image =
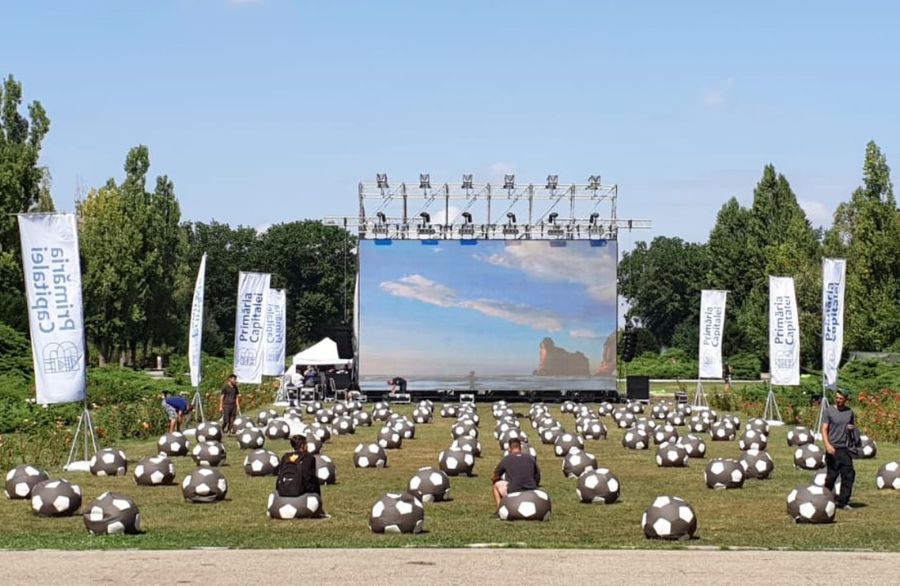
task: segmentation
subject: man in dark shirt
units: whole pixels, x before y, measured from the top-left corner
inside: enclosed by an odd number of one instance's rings
[[[404,394],[406,393],[407,385],[407,381],[401,377],[396,377],[396,376],[386,382],[390,385],[390,394],[393,395],[398,392]]]
[[[836,505],[842,509],[851,509],[849,502],[855,477],[855,470],[853,464],[849,441],[850,432],[855,429],[855,416],[852,410],[846,405],[849,398],[849,391],[842,389],[838,389],[835,399],[835,404],[827,409],[824,415],[821,430],[826,452],[826,473],[825,486],[833,492],[836,479],[840,475],[841,483],[841,491],[836,497]]]
[[[502,459],[495,470],[492,477],[494,501],[498,509],[501,501],[507,494],[527,490],[534,490],[540,485],[541,473],[535,458],[529,454],[523,453],[521,441],[513,438],[509,443],[509,454]],[[505,474],[506,480],[502,479]]]
[[[231,374],[222,389],[219,408],[223,419],[223,433],[233,433],[233,425],[236,415],[240,409],[240,394],[237,384],[237,375]]]

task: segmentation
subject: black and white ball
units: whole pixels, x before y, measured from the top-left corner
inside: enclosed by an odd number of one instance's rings
[[[595,468],[584,471],[578,479],[578,483],[576,491],[582,503],[594,503],[611,504],[618,500],[620,493],[620,483],[618,478],[607,468]]]
[[[696,531],[697,527],[697,516],[692,506],[684,500],[678,497],[668,496],[661,496],[656,498],[649,508],[643,514],[641,523],[645,536],[650,539],[683,540],[691,539]]]
[[[745,427],[746,430],[754,430],[758,431],[767,436],[768,436],[770,431],[767,421],[761,418],[755,418],[748,421]]]
[[[670,412],[670,409],[668,405],[664,403],[658,403],[653,406],[651,410],[651,414],[654,419],[661,420],[665,420]]]
[[[598,407],[598,415],[602,417],[611,415],[614,411],[614,407],[611,403],[607,402],[602,402]]]
[[[217,502],[225,499],[228,489],[228,484],[224,475],[217,468],[203,467],[198,467],[183,478],[181,486],[184,499],[191,502],[203,504]]]
[[[813,485],[795,487],[787,496],[787,513],[793,518],[796,523],[808,523],[813,524],[830,523],[834,521],[836,509],[836,505],[833,493],[824,487]]]
[[[812,484],[817,486],[824,487],[826,486],[827,475],[827,471],[820,471],[813,476]],[[836,495],[840,494],[842,482],[839,474],[835,478],[832,492]]]
[[[631,401],[626,404],[626,409],[631,412],[635,414],[642,414],[645,409],[645,405],[638,401]]]
[[[135,467],[133,472],[135,483],[140,486],[153,486],[170,485],[174,483],[176,472],[174,464],[168,456],[149,456],[141,459]]]
[[[125,534],[138,534],[141,530],[141,514],[135,502],[129,497],[121,494],[110,492],[106,492],[88,504],[83,515],[83,519],[85,526],[90,533],[94,535]]]
[[[204,466],[218,466],[225,462],[226,458],[226,452],[224,446],[220,442],[214,441],[200,441],[194,447],[191,453],[192,458],[197,465]]]
[[[658,466],[663,467],[683,467],[687,466],[689,458],[686,448],[684,446],[673,441],[668,442],[664,442],[658,445],[656,455],[656,461]]]
[[[741,451],[752,450],[765,450],[767,447],[767,435],[758,429],[752,428],[744,430],[739,439],[738,446]]]
[[[451,428],[451,435],[452,439],[465,436],[477,438],[479,434],[477,425],[474,421],[466,419],[468,420],[458,420]]]
[[[389,427],[401,434],[401,439],[415,439],[416,428],[414,422],[404,417],[400,417],[389,423]]]
[[[564,433],[558,437],[554,443],[554,454],[558,457],[564,457],[575,450],[580,451],[584,449],[584,441],[582,437],[576,434]]]
[[[98,451],[89,461],[90,471],[93,475],[102,477],[107,476],[124,476],[127,472],[127,457],[123,451],[115,448],[106,448]]]
[[[548,493],[541,489],[536,489],[510,493],[501,500],[498,515],[501,520],[510,521],[522,520],[529,521],[549,521],[552,510],[551,500]]]
[[[330,440],[332,435],[329,425],[316,421],[309,425],[307,429],[307,434],[308,438],[310,432],[319,443],[324,443]]]
[[[617,426],[621,429],[627,429],[633,426],[636,420],[635,414],[631,411],[624,410],[626,411],[616,411],[613,417],[616,422]]]
[[[41,482],[49,480],[49,476],[46,472],[31,465],[20,465],[15,468],[8,471],[5,478],[5,495],[10,499],[30,499],[33,488]]]
[[[440,452],[438,458],[439,468],[449,476],[456,476],[463,475],[472,476],[474,471],[475,459],[474,454],[458,449],[449,448]]]
[[[372,417],[370,413],[366,411],[362,410],[358,410],[353,413],[352,418],[354,427],[371,427],[372,423]]]
[[[877,453],[877,446],[874,440],[872,440],[868,435],[860,435],[861,445],[857,452],[857,458],[866,459],[874,458]]]
[[[667,416],[665,420],[669,425],[676,426],[684,426],[686,423],[685,415],[680,412],[676,411],[671,411]]]
[[[667,423],[658,426],[653,431],[653,437],[654,441],[657,445],[668,442],[673,443],[677,441],[679,434],[675,427]]]
[[[372,507],[369,523],[370,530],[376,533],[419,533],[423,530],[424,520],[424,506],[421,500],[412,494],[407,493],[388,493],[381,497]]]
[[[254,427],[254,422],[248,417],[240,416],[236,416],[233,422],[233,426],[236,431],[239,431],[250,427]]]
[[[714,489],[735,489],[740,488],[744,485],[745,475],[744,470],[739,461],[731,459],[717,458],[709,461],[706,468],[704,476],[707,487]]]
[[[584,471],[598,467],[597,457],[592,454],[582,451],[574,451],[569,453],[563,458],[562,471],[565,477],[569,479],[578,479]]]
[[[377,439],[378,445],[385,449],[401,449],[403,440],[401,432],[397,431],[391,427],[385,426],[378,432]]]
[[[814,444],[806,444],[795,449],[794,454],[794,465],[798,468],[810,470],[815,470],[825,467],[825,451]]]
[[[265,428],[269,422],[271,420],[277,417],[278,415],[276,411],[272,409],[268,409],[260,412],[257,416],[257,425],[261,428]]]
[[[277,491],[269,494],[267,505],[267,516],[272,519],[283,520],[314,518],[319,518],[324,516],[324,510],[322,504],[322,499],[320,495],[315,493],[309,493],[294,497],[287,497],[279,495]]]
[[[372,417],[373,421],[386,421],[391,417],[392,411],[389,406],[383,406],[379,407],[376,403],[372,413]]]
[[[163,455],[172,457],[187,456],[189,452],[190,443],[186,437],[180,432],[170,432],[161,436],[157,442],[157,447],[159,455]]]
[[[413,421],[417,424],[428,424],[432,422],[433,415],[431,410],[419,407],[414,410],[412,415]]]
[[[606,426],[599,419],[591,419],[591,420],[583,424],[580,432],[584,437],[585,439],[596,440],[602,440],[607,438],[608,431]]]
[[[287,421],[282,418],[273,418],[268,421],[265,428],[265,434],[268,439],[273,440],[281,440],[289,438],[291,430],[290,425]]]
[[[741,456],[740,462],[744,470],[746,478],[753,479],[768,479],[774,470],[774,462],[768,453],[764,450],[750,449],[743,452]]]
[[[315,414],[315,421],[321,424],[325,424],[326,425],[332,422],[335,416],[333,412],[329,409],[322,408],[318,410]]]
[[[352,417],[348,415],[342,415],[334,419],[332,426],[332,430],[337,435],[347,435],[355,433],[355,426]]]
[[[501,450],[508,450],[510,442],[515,439],[519,440],[523,445],[528,443],[529,441],[527,434],[521,430],[516,428],[506,429],[500,436],[499,441],[499,446]]]
[[[707,447],[705,441],[700,437],[689,433],[688,435],[679,437],[677,443],[683,446],[685,449],[689,458],[704,458],[706,455],[706,451]]]
[[[195,438],[199,442],[210,441],[221,442],[223,435],[222,428],[219,424],[212,422],[203,422],[197,425]]]
[[[709,431],[711,423],[708,419],[703,417],[700,415],[694,415],[690,417],[688,422],[688,426],[691,432],[698,433],[704,433]]]
[[[384,468],[387,464],[387,455],[384,449],[379,444],[375,443],[364,444],[362,443],[356,446],[353,457],[354,466],[358,468]]]
[[[33,487],[31,494],[31,501],[32,509],[37,516],[52,517],[71,516],[81,507],[82,499],[81,487],[66,480],[46,480]]]
[[[408,491],[425,503],[430,503],[448,500],[450,495],[450,477],[441,470],[433,467],[423,467],[418,470],[408,483]]]
[[[319,401],[314,401],[312,402],[306,403],[305,410],[306,414],[314,415],[318,411],[323,408],[323,404]],[[265,425],[265,422],[262,422],[261,425]]]
[[[788,431],[787,436],[787,445],[790,447],[797,447],[812,443],[814,442],[814,435],[807,427],[801,426],[797,426]]]
[[[456,439],[452,442],[450,447],[453,449],[458,449],[470,453],[477,458],[482,456],[482,448],[478,438],[465,437],[461,437]]]
[[[257,449],[262,448],[265,444],[265,435],[261,429],[254,427],[247,427],[237,432],[237,436],[239,447],[242,449]]]
[[[441,407],[440,416],[443,418],[454,418],[458,416],[458,408],[454,405],[446,404]]]
[[[569,413],[573,413],[576,407],[576,403],[570,400],[567,400],[562,403],[560,407],[560,412],[564,414]]]
[[[316,475],[320,483],[320,484],[329,485],[336,483],[336,468],[332,459],[325,455],[314,455],[315,461]]]
[[[307,435],[306,444],[306,452],[312,455],[320,454],[322,450],[323,444],[314,434]]]
[[[258,449],[246,454],[243,465],[246,474],[256,477],[261,476],[268,476],[277,474],[280,466],[280,459],[276,454],[268,450],[262,449]]]
[[[876,477],[876,487],[879,489],[887,489],[900,490],[900,460],[896,460],[885,463],[878,471]]]
[[[736,434],[736,429],[730,421],[726,420],[714,422],[710,427],[710,433],[712,441],[734,441]]]
[[[648,449],[650,444],[650,436],[645,430],[635,427],[633,427],[625,432],[623,436],[622,443],[623,447],[635,450],[641,450]]]
[[[545,427],[541,427],[539,430],[539,435],[543,444],[548,445],[554,445],[556,441],[565,431],[559,424],[556,424]]]

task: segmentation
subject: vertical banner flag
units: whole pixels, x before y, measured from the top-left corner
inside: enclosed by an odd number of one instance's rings
[[[797,305],[795,295],[793,278],[769,276],[769,350],[771,385],[795,386],[800,384],[799,362],[800,354],[800,336]]]
[[[190,321],[188,355],[189,361],[191,384],[194,388],[198,388],[202,379],[201,364],[203,319],[204,303],[205,271],[207,256],[204,252],[201,261],[195,285],[191,310]]]
[[[265,329],[265,361],[263,369],[263,375],[278,376],[283,374],[285,368],[286,306],[285,289],[268,289]]]
[[[234,371],[240,383],[261,383],[265,348],[264,330],[265,326],[266,302],[270,281],[270,274],[247,272],[239,272],[239,280],[236,316],[234,360]]]
[[[717,290],[702,290],[701,302],[699,342],[699,378],[721,378],[723,374],[722,353],[722,342],[723,338],[727,291]]]
[[[85,348],[80,261],[76,222],[74,214],[20,214],[18,218],[20,233],[35,376],[37,402],[44,405],[80,401],[84,400],[86,388]]]
[[[834,259],[824,258],[823,263],[823,279],[822,302],[823,319],[822,350],[823,369],[826,385],[831,386],[836,385],[838,369],[842,354],[843,336],[843,321],[846,261],[842,259]]]

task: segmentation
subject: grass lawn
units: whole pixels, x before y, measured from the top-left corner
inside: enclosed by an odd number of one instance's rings
[[[785,512],[785,497],[793,487],[810,482],[813,472],[793,469],[791,452],[786,443],[787,428],[774,428],[768,447],[775,464],[774,476],[767,480],[747,480],[743,489],[724,491],[707,490],[703,479],[706,460],[692,460],[687,468],[657,468],[654,449],[630,452],[621,446],[623,431],[615,428],[611,418],[603,418],[610,430],[608,440],[587,442],[586,449],[621,479],[621,501],[609,506],[580,504],[575,491],[576,481],[565,479],[551,446],[542,445],[526,419],[522,426],[538,450],[546,489],[552,497],[553,515],[548,523],[508,523],[494,520],[489,475],[502,454],[493,435],[494,424],[489,405],[480,403],[482,456],[474,467],[478,476],[451,478],[452,501],[426,505],[425,533],[418,535],[375,535],[366,528],[371,506],[384,492],[405,490],[409,478],[421,466],[437,465],[437,453],[451,444],[451,419],[436,418],[433,424],[417,426],[417,439],[405,441],[402,450],[390,451],[387,469],[354,469],[350,455],[357,443],[374,441],[379,425],[359,429],[355,435],[333,437],[324,450],[336,462],[338,484],[323,487],[323,497],[330,520],[269,521],[265,513],[267,497],[274,485],[274,477],[252,478],[243,472],[243,452],[232,437],[225,440],[229,461],[221,468],[230,483],[227,501],[209,505],[187,504],[181,498],[180,479],[194,466],[190,458],[175,458],[178,484],[166,487],[137,487],[131,471],[138,458],[156,453],[154,441],[127,443],[115,446],[126,450],[130,467],[126,477],[108,478],[50,470],[51,477],[64,477],[81,485],[85,503],[110,489],[133,497],[142,511],[144,534],[137,536],[93,537],[86,532],[81,516],[46,520],[33,515],[28,502],[0,499],[0,548],[24,549],[37,548],[81,549],[118,548],[172,549],[197,547],[272,548],[315,547],[459,547],[479,543],[500,543],[512,546],[550,548],[682,548],[687,544],[645,540],[640,525],[641,515],[657,495],[675,495],[692,503],[699,517],[698,537],[688,545],[727,547],[900,550],[900,492],[875,489],[875,474],[883,462],[900,459],[900,445],[880,445],[876,459],[856,461],[857,479],[853,500],[860,507],[852,511],[838,511],[834,525],[795,525]],[[737,442],[712,442],[707,439],[707,457],[740,457]],[[552,411],[569,431],[574,431],[574,419],[552,405]],[[268,442],[266,447],[279,454],[289,449],[286,441]],[[398,411],[410,415],[411,406],[397,407]],[[517,411],[527,413],[528,405],[514,405]]]

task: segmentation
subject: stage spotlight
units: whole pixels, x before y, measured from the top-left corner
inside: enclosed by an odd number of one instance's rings
[[[504,177],[504,184],[503,188],[510,190],[515,189],[515,174],[506,174]]]
[[[555,224],[559,214],[556,212],[552,212],[554,213],[549,214],[548,218],[550,224]]]
[[[471,213],[467,212],[463,212],[461,215],[464,220],[465,225],[466,224],[471,224],[472,222],[472,217]]]
[[[589,216],[589,223],[591,226],[595,226],[599,217],[599,213],[595,212]]]
[[[419,214],[422,219],[422,225],[425,226],[429,225],[431,221],[430,218],[430,214],[427,212],[423,212]]]
[[[601,183],[601,179],[600,175],[591,175],[588,180],[588,189],[595,191],[599,189]]]
[[[420,186],[419,184],[420,189],[431,189],[430,174],[420,174]]]
[[[377,211],[376,216],[378,218],[379,224],[385,224],[386,222],[386,217],[384,213],[385,212],[378,212]]]
[[[516,224],[516,217],[514,213],[513,212],[509,212],[505,215],[508,219],[508,225],[512,225]]]
[[[418,227],[418,233],[421,238],[429,238],[434,236],[435,232],[435,228],[431,224],[431,220],[429,212],[421,212],[419,215],[422,220],[421,224]]]
[[[546,190],[555,190],[558,185],[558,175],[548,175],[547,179]]]
[[[472,174],[462,174],[462,183],[461,188],[466,190],[473,189],[473,183]]]
[[[376,173],[376,179],[377,187],[381,189],[385,189],[389,188],[388,179],[386,173]]]

